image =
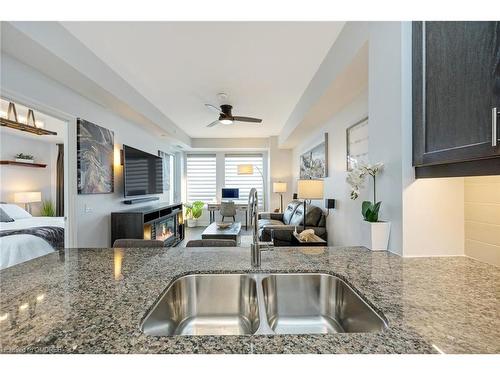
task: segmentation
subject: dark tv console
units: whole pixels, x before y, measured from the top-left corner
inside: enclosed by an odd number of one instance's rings
[[[165,204],[159,203],[152,205],[144,206],[118,212],[111,212],[111,247],[116,239],[154,239],[163,240],[166,247],[170,247],[175,246],[184,239],[185,229],[182,207],[182,203],[174,204]]]

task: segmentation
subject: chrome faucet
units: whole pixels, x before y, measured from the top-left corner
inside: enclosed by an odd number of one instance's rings
[[[268,250],[272,250],[273,246],[272,242],[259,242],[258,225],[258,194],[256,189],[252,188],[249,194],[248,207],[248,212],[251,222],[253,225],[253,240],[251,246],[251,266],[255,268],[261,266],[261,252],[263,249]]]

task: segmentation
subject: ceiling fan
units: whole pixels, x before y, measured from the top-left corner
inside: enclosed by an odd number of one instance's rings
[[[210,104],[205,104],[206,107],[216,111],[219,113],[219,118],[206,126],[208,127],[212,127],[218,124],[230,125],[237,121],[242,122],[257,123],[261,123],[262,119],[250,117],[240,116],[232,116],[232,106],[228,104],[224,104],[220,106],[220,108]]]

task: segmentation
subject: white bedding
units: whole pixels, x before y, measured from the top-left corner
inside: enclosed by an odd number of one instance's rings
[[[28,260],[53,252],[54,250],[50,244],[41,238],[33,235],[23,234],[0,237],[0,270]],[[0,230],[10,230],[21,229],[44,226],[52,226],[64,228],[64,218],[60,217],[28,217],[30,218],[17,219],[13,222],[0,222]]]

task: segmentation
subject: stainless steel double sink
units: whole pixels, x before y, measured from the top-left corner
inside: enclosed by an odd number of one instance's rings
[[[191,274],[176,279],[150,311],[141,323],[141,329],[145,334],[156,336],[195,335],[312,334],[368,332],[381,331],[387,327],[386,321],[370,307],[368,303],[341,279],[332,275],[320,273],[277,273],[273,274],[247,273],[243,274]]]

